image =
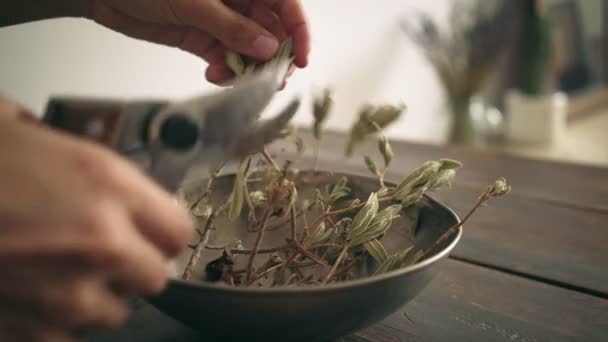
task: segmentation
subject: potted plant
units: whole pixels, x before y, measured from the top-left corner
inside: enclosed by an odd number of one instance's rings
[[[479,135],[471,111],[472,100],[479,96],[497,69],[506,46],[505,42],[511,29],[508,2],[476,1],[471,8],[469,2],[459,2],[452,8],[448,30],[441,31],[436,23],[426,14],[419,14],[416,21],[408,20],[402,23],[403,30],[423,51],[425,56],[435,71],[444,90],[451,118],[451,124],[446,143],[462,145],[475,144]]]
[[[507,92],[505,100],[507,115],[507,136],[512,142],[535,143],[552,143],[563,129],[567,100],[564,94],[556,91],[556,56],[554,47],[551,21],[544,0],[523,0],[520,37],[518,37],[517,55],[518,61],[517,66],[514,70],[516,77],[514,81],[514,88]]]

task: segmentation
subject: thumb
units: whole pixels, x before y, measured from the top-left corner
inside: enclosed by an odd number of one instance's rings
[[[210,34],[220,41],[227,48],[260,60],[267,60],[273,57],[277,50],[279,44],[276,38],[269,32],[253,21],[227,7],[223,2],[215,0],[208,1],[174,1],[176,15],[184,24],[198,28]]]

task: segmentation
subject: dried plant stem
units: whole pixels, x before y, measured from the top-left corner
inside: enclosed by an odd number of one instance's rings
[[[297,245],[297,230],[296,223],[297,225],[296,218],[296,210],[294,205],[292,204],[289,209],[290,213],[290,222],[291,234],[291,238]]]
[[[254,225],[257,224],[257,218],[255,212],[255,208],[252,202],[249,194],[249,190],[246,179],[245,178],[245,182],[243,184],[244,191],[244,195],[248,209],[248,214],[250,218],[250,219]]]
[[[324,279],[321,283],[324,285],[331,281],[332,280],[334,275],[342,260],[348,252],[348,248],[349,248],[348,244],[345,244],[343,248],[336,261]]]
[[[314,156],[312,168],[313,173],[317,171],[318,162],[320,151],[320,146],[321,142],[320,139],[315,139],[314,150]]]
[[[336,271],[335,276],[338,277],[348,272],[359,263],[364,260],[365,256],[366,255],[361,255],[355,258],[342,268]]]
[[[282,171],[267,151],[265,148],[262,153],[261,151],[263,157],[273,169],[278,172],[282,172]]]
[[[360,204],[350,206],[346,208],[333,211],[327,211],[322,215],[311,225],[309,229],[316,229],[320,224],[333,216],[344,214],[348,213],[354,210],[362,208],[367,203],[358,203]],[[394,200],[394,196],[386,196],[379,199],[378,198],[378,202],[381,203]]]
[[[213,211],[207,221],[205,227],[202,233],[199,231],[200,236],[201,234],[201,240],[197,244],[194,249],[192,253],[185,269],[182,275],[182,279],[187,280],[191,277],[194,267],[200,258],[203,250],[205,249],[209,239],[212,228],[213,230],[215,219],[220,209]]]
[[[253,264],[256,256],[260,248],[261,242],[266,228],[266,224],[269,217],[272,212],[273,205],[270,202],[265,210],[263,216],[259,225],[257,229],[257,236],[255,241],[255,245],[248,261],[246,280],[247,280],[247,283],[250,283],[251,279]]]
[[[483,206],[492,198],[492,188],[488,188],[484,193],[479,196],[478,200],[474,206],[460,222],[452,226],[437,239],[430,248],[427,249],[422,255],[420,259],[427,257],[429,253],[454,234],[458,231],[458,229],[464,225],[472,215],[476,211]]]
[[[312,275],[312,274],[308,276],[299,280],[299,281],[293,284],[293,286],[297,286],[310,281],[313,279],[314,275]]]
[[[193,203],[190,207],[191,211],[198,206],[198,204],[208,197],[211,193],[212,192],[213,184],[215,180],[222,172],[224,168],[224,163],[222,163],[211,175],[207,182],[206,188],[203,194],[195,201]]]
[[[284,266],[282,265],[286,264],[284,262],[273,266],[256,275],[255,278],[247,282],[248,284],[249,285],[250,285],[259,280],[265,277],[274,271]]]
[[[256,252],[256,254],[268,254],[280,252],[288,249],[292,247],[289,245],[284,245],[278,247],[266,249],[261,249]],[[249,255],[254,253],[254,250],[242,249],[231,249],[232,254],[234,254]]]

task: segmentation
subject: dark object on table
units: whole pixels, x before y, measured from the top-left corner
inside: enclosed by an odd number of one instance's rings
[[[435,265],[449,254],[460,238],[460,231],[430,252],[429,257],[416,264],[394,272],[322,287],[236,288],[223,284],[173,280],[165,292],[158,297],[150,299],[151,303],[170,316],[201,332],[205,338],[227,341],[322,341],[347,335],[380,321],[396,311],[413,298],[431,281],[436,271]],[[416,250],[428,250],[445,231],[458,222],[457,216],[448,208],[428,197],[422,201],[418,222],[410,222],[405,218],[395,223],[385,238],[387,251],[401,250],[413,242]],[[219,241],[241,240],[247,245],[251,236],[245,223],[231,226],[223,226],[214,233]],[[377,188],[377,181],[373,178],[347,175],[355,198],[364,197]],[[224,198],[230,194],[233,176],[216,178],[214,196]],[[271,243],[284,240],[283,232],[276,230],[267,234],[265,239]],[[206,251],[201,255],[200,266],[217,258],[217,251]],[[178,261],[177,270],[179,275],[185,266],[187,259]],[[332,175],[325,178],[331,182],[342,175]]]

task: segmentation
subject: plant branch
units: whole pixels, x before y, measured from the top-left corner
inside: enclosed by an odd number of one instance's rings
[[[347,253],[349,247],[348,244],[345,244],[335,263],[334,264],[324,279],[321,283],[324,285],[331,281],[334,275],[342,260]]]
[[[269,217],[272,212],[273,205],[274,204],[270,203],[265,210],[257,231],[257,235],[254,247],[252,252],[248,261],[247,272],[246,279],[247,283],[250,283],[252,270],[254,261],[257,254],[260,248],[261,242],[266,228],[266,224]]]
[[[215,219],[220,209],[213,212],[209,217],[206,222],[205,227],[201,236],[201,240],[199,242],[195,247],[192,253],[185,269],[182,275],[182,279],[187,280],[191,277],[194,267],[200,258],[203,250],[205,249],[209,239],[211,231],[214,226]]]

